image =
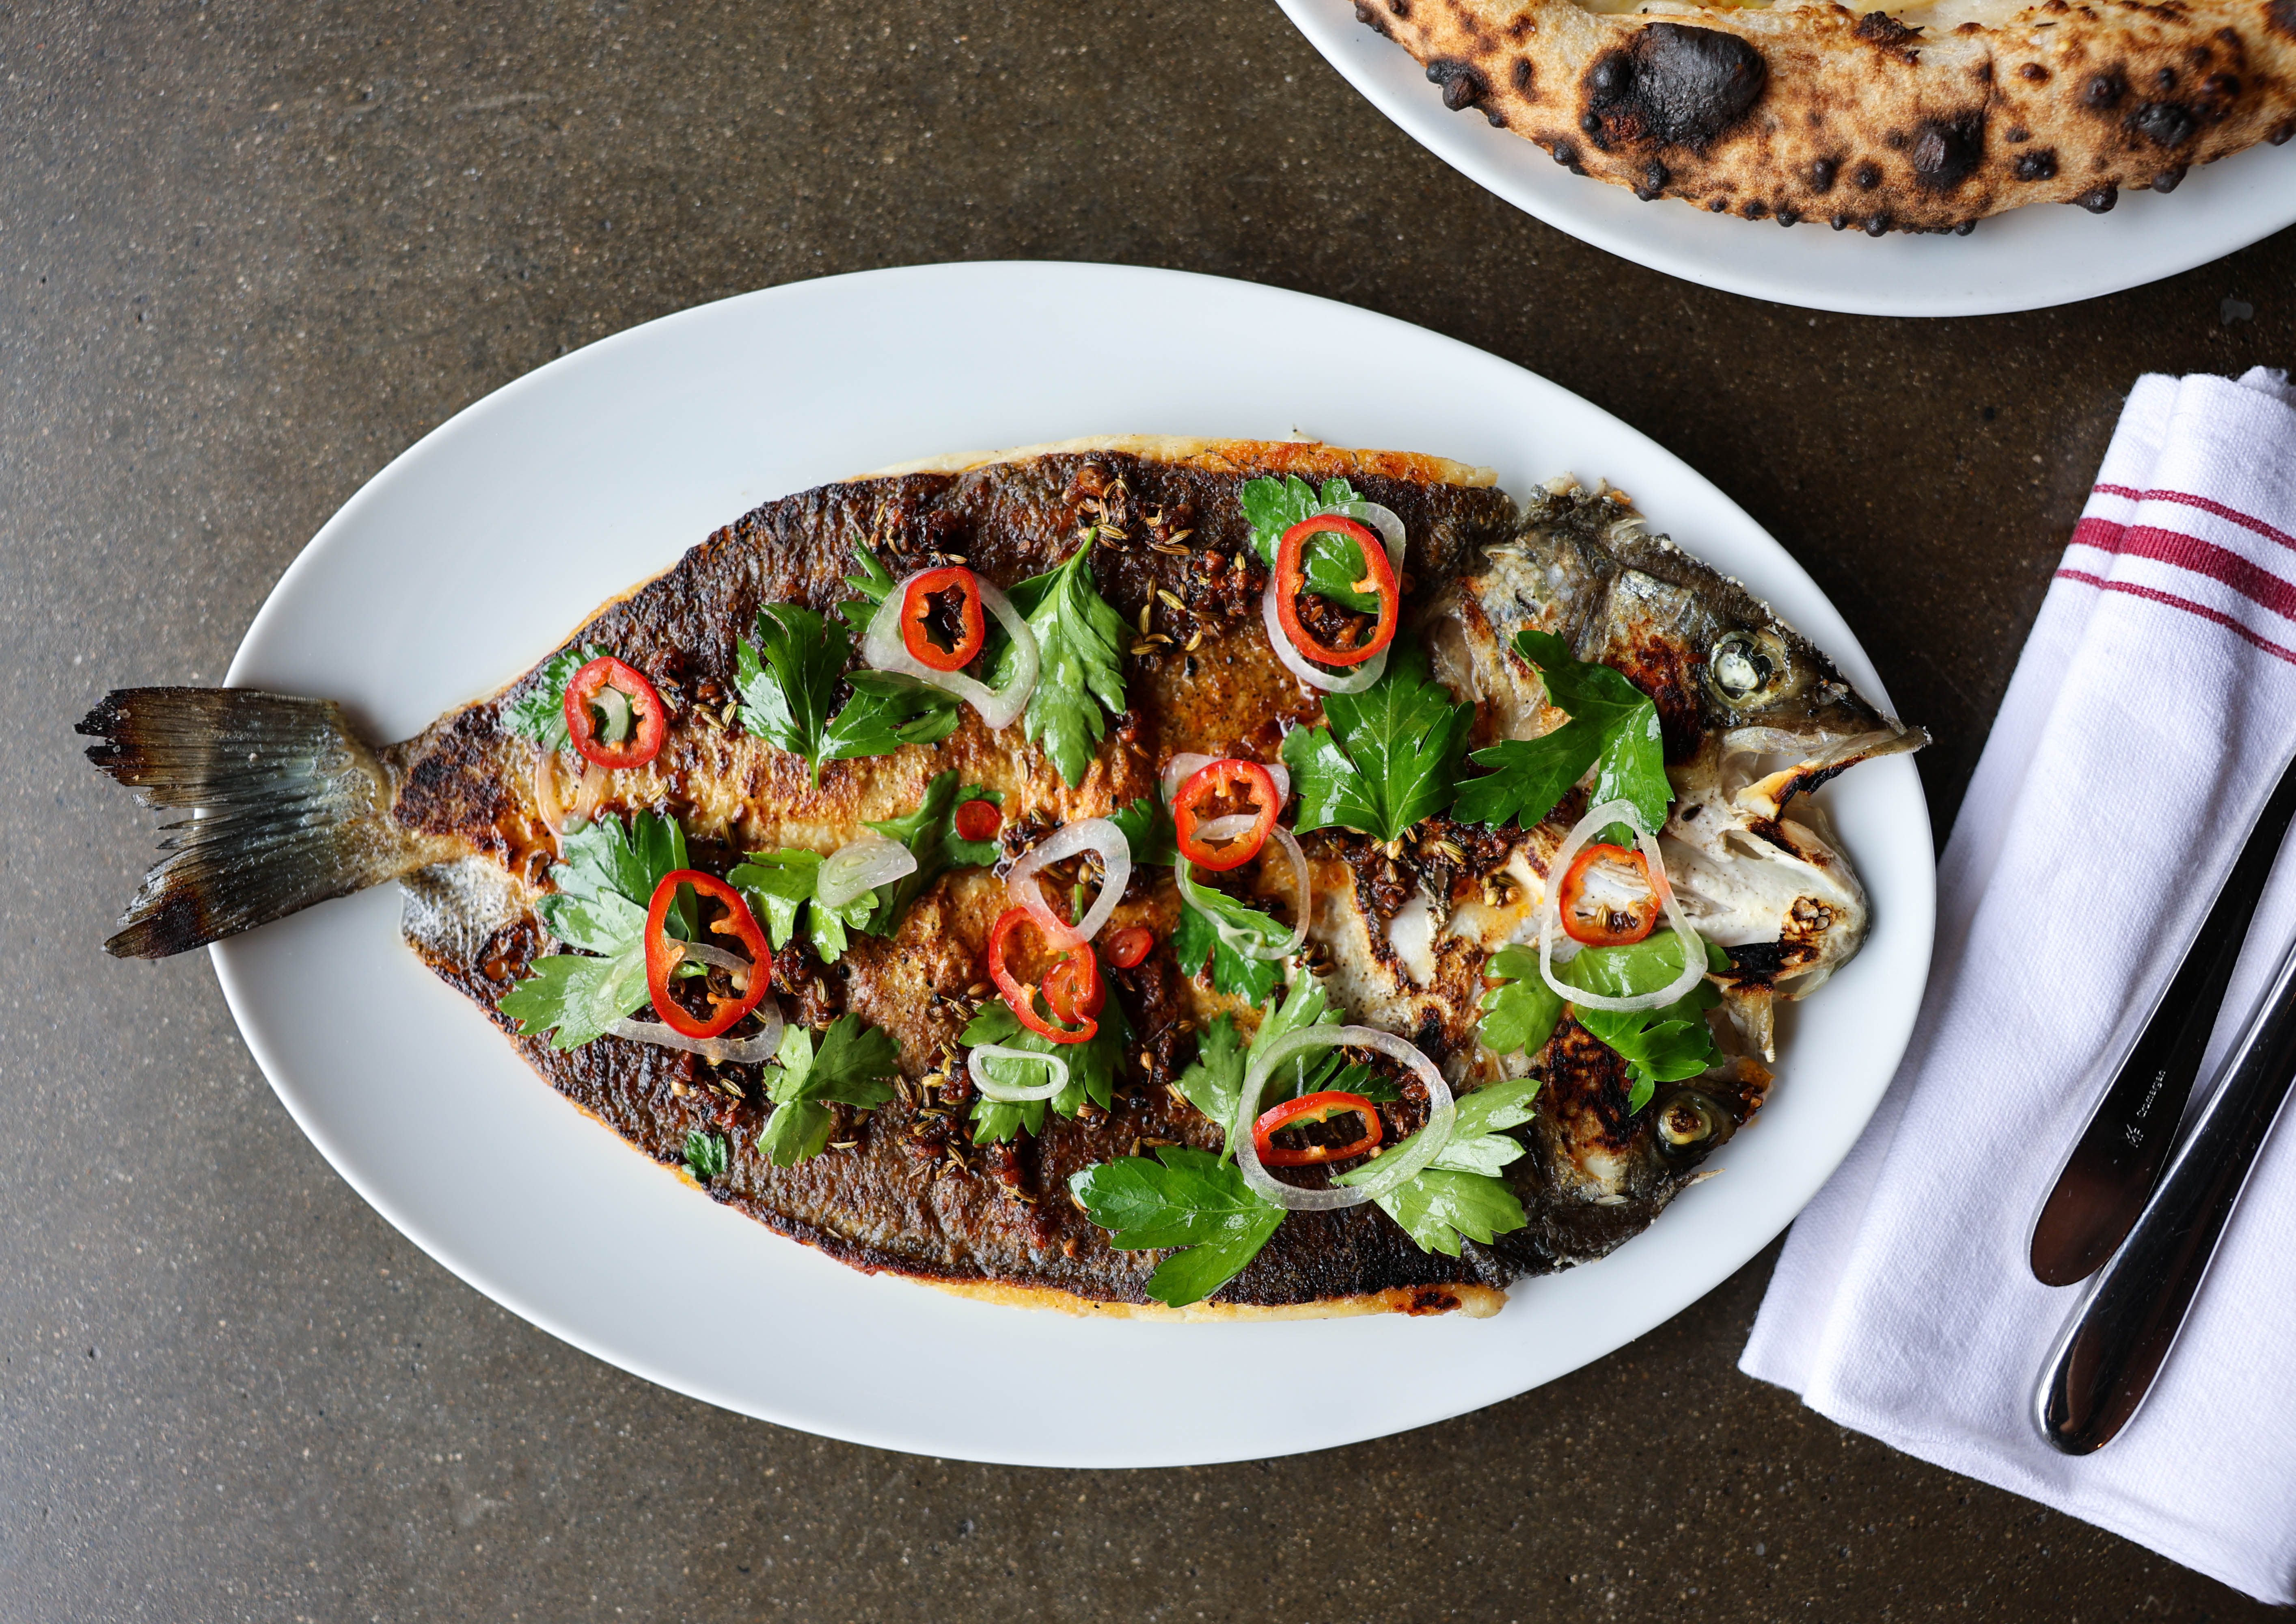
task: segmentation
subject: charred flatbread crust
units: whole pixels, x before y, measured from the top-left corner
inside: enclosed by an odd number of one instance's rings
[[[2041,201],[2109,209],[2122,189],[2172,190],[2192,167],[2296,134],[2296,0],[2047,0],[2038,5],[1947,4],[1899,16],[1824,3],[1718,8],[1654,0],[1628,13],[1588,10],[1570,0],[1354,0],[1357,15],[1410,51],[1454,111],[1471,111],[1538,144],[1571,169],[1631,189],[1642,199],[1677,198],[1718,213],[1866,230],[1966,231],[1985,216]]]

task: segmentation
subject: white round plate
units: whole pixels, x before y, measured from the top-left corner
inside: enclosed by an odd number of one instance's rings
[[[1426,1423],[1521,1392],[1617,1348],[1697,1299],[1778,1234],[1843,1156],[1882,1094],[1913,1022],[1931,948],[1934,874],[1924,801],[1909,759],[1863,767],[1825,791],[1873,898],[1875,931],[1864,952],[1794,1023],[1773,1102],[1721,1159],[1726,1174],[1685,1193],[1651,1231],[1598,1265],[1522,1284],[1492,1319],[1383,1317],[1250,1325],[1131,1323],[989,1306],[848,1269],[693,1192],[541,1084],[480,1011],[431,976],[400,939],[396,886],[324,905],[213,949],[224,992],[257,1060],[309,1138],[366,1200],[446,1267],[532,1323],[632,1373],[714,1404],[817,1433],[941,1457],[1094,1467],[1218,1462],[1334,1446]],[[763,291],[658,320],[555,361],[463,411],[398,458],[336,513],[288,570],[244,639],[229,683],[342,700],[372,739],[398,740],[521,672],[604,598],[670,564],[685,547],[759,502],[864,470],[942,452],[1130,431],[1277,438],[1300,431],[1343,445],[1430,451],[1493,467],[1514,491],[1564,470],[1629,489],[1656,525],[1766,595],[1878,702],[1880,684],[1841,619],[1786,553],[1710,483],[1641,435],[1553,384],[1488,355],[1395,320],[1275,289],[1172,272],[1078,264],[985,263],[873,271]],[[1392,1373],[1345,1407],[1275,1404],[1234,1373],[1293,1366]]]
[[[2296,146],[2260,146],[2194,171],[2173,193],[2123,193],[2112,211],[2096,216],[2071,205],[2036,205],[1982,220],[1970,236],[1890,234],[1880,239],[1808,220],[1792,228],[1709,213],[1674,199],[1644,203],[1626,189],[1569,172],[1529,140],[1491,126],[1475,111],[1450,111],[1410,53],[1355,19],[1351,0],[1278,0],[1295,25],[1350,84],[1410,136],[1472,180],[1548,225],[1625,258],[1702,285],[1807,308],[1874,316],[1975,316],[2054,307],[2140,286],[2226,256],[2296,222]]]

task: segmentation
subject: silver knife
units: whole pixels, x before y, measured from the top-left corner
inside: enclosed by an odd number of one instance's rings
[[[2071,1285],[2093,1274],[2128,1234],[2159,1175],[2195,1080],[2258,900],[2296,810],[2296,765],[2291,765],[2267,801],[2185,958],[2159,1000],[2041,1207],[2030,1237],[2030,1261],[2034,1276],[2048,1286]]]
[[[2099,1272],[2044,1366],[2033,1400],[2033,1418],[2046,1441],[2065,1454],[2086,1455],[2107,1445],[2132,1419],[2167,1359],[2251,1169],[2296,1079],[2296,942],[2292,942],[2223,1067],[2221,1084],[2177,1150],[2124,1243]],[[2259,1349],[2258,1357],[2277,1357],[2275,1350]]]

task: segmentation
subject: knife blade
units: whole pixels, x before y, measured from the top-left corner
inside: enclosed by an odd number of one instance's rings
[[[2030,1246],[2030,1268],[2037,1278],[2051,1287],[2075,1284],[2095,1271],[2125,1239],[2156,1183],[2185,1107],[2262,889],[2296,811],[2296,764],[2291,764],[2273,792],[2223,884],[2195,941],[2156,1005],[2072,1151],[2036,1218]]]
[[[2112,1441],[2134,1417],[2169,1354],[2257,1158],[2296,1079],[2296,941],[2292,943],[2222,1069],[2223,1080],[2194,1123],[2123,1244],[2103,1267],[2061,1333],[2033,1394],[2032,1418],[2046,1441],[2063,1454],[2087,1456]],[[2276,1357],[2276,1349],[2256,1349],[2258,1358]]]

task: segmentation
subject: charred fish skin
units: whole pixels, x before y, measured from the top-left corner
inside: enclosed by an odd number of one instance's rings
[[[1488,477],[1431,459],[1316,446],[1193,441],[1069,447],[867,476],[769,503],[713,535],[667,572],[605,606],[563,644],[607,648],[648,672],[676,717],[655,761],[610,775],[599,811],[660,810],[679,820],[702,867],[784,844],[824,850],[916,805],[929,779],[947,770],[1003,793],[1008,854],[1067,819],[1103,814],[1152,791],[1160,764],[1183,750],[1273,759],[1287,728],[1318,719],[1320,705],[1275,661],[1259,622],[1265,571],[1250,550],[1238,493],[1253,476],[1343,477],[1402,518],[1437,674],[1480,707],[1477,742],[1536,735],[1560,722],[1512,635],[1530,626],[1624,669],[1658,701],[1678,802],[1662,838],[1684,895],[1734,947],[1732,1013],[1766,1054],[1769,1001],[1808,990],[1863,938],[1864,895],[1802,793],[1854,760],[1922,742],[1860,701],[1826,661],[1738,586],[1650,536],[1617,494],[1555,485],[1522,513]],[[1479,1038],[1482,969],[1494,947],[1523,936],[1561,833],[1582,809],[1577,791],[1536,828],[1496,830],[1434,816],[1385,847],[1342,830],[1307,837],[1318,899],[1308,956],[1354,1017],[1405,1035],[1462,1086],[1534,1070],[1546,1081],[1510,1177],[1529,1225],[1453,1259],[1423,1251],[1373,1210],[1294,1215],[1218,1300],[1190,1315],[1496,1310],[1510,1278],[1598,1258],[1649,1223],[1760,1104],[1770,1077],[1750,1052],[1632,1111],[1623,1062],[1567,1019],[1540,1054],[1491,1057]],[[1170,1088],[1209,1017],[1258,1015],[1179,971],[1169,941],[1179,907],[1169,884],[1139,868],[1112,923],[1149,925],[1159,943],[1145,963],[1111,976],[1136,1034],[1112,1103],[1000,1145],[972,1143],[960,1035],[981,1000],[984,942],[1004,891],[988,871],[954,873],[922,895],[891,936],[861,939],[833,966],[797,943],[775,958],[774,990],[807,1026],[852,1012],[899,1039],[898,1098],[867,1112],[841,1107],[829,1152],[787,1169],[738,1154],[709,1195],[848,1263],[1004,1300],[1100,1312],[1142,1311],[1154,1254],[1118,1251],[1066,1197],[1072,1172],[1162,1143],[1218,1148],[1220,1131]],[[505,704],[541,682],[544,662],[512,685],[382,750],[357,742],[333,708],[271,696],[223,695],[159,710],[150,691],[124,692],[87,718],[106,769],[178,805],[250,808],[154,874],[129,951],[173,953],[385,878],[404,883],[406,938],[429,965],[508,1032],[495,1003],[552,944],[533,912],[558,848],[537,775],[560,769],[503,726]],[[863,543],[896,575],[959,561],[1006,585],[1092,547],[1099,589],[1136,632],[1126,661],[1127,699],[1080,783],[1065,785],[1038,751],[970,718],[943,743],[810,771],[734,722],[735,643],[768,603],[834,610]],[[679,1169],[691,1132],[751,1143],[769,1113],[758,1071],[608,1037],[569,1052],[509,1034],[549,1084],[657,1162]],[[258,725],[258,762],[243,775],[234,753]]]

